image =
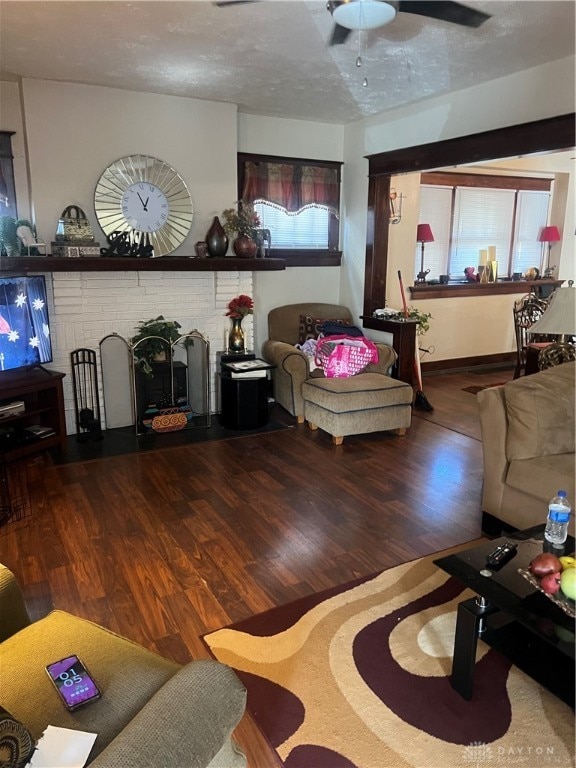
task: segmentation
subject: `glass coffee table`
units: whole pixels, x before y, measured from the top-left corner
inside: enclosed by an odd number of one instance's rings
[[[474,592],[476,596],[460,603],[458,607],[451,680],[452,687],[468,701],[472,698],[477,641],[479,637],[490,646],[500,651],[517,666],[572,707],[575,699],[574,692],[575,626],[574,619],[526,580],[517,569],[527,569],[531,560],[542,551],[553,551],[557,556],[574,553],[575,540],[570,535],[563,549],[550,549],[548,543],[544,541],[544,524],[530,529],[505,536],[436,560],[435,564]],[[497,570],[488,568],[485,557],[506,540],[518,544],[515,556]]]

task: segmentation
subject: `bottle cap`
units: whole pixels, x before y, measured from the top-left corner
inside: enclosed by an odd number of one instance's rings
[[[567,496],[567,492],[564,490],[559,490],[557,494],[559,498],[560,497],[564,498]]]

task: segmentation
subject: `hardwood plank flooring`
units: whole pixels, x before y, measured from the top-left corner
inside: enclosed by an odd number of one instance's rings
[[[475,396],[461,390],[469,385],[488,385],[511,378],[511,371],[499,370],[478,374],[432,374],[424,378],[424,391],[434,407],[434,413],[414,411],[412,426],[404,438],[384,433],[347,437],[342,446],[334,446],[325,432],[311,432],[304,424],[287,430],[57,466],[40,456],[28,465],[32,516],[0,527],[0,560],[17,574],[34,620],[58,607],[104,625],[180,663],[208,655],[200,637],[207,632],[303,596],[480,537],[482,458]],[[276,766],[277,760],[248,715],[236,732],[253,768]]]

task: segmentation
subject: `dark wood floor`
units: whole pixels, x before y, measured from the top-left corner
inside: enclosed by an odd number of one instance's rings
[[[435,412],[415,411],[412,426],[404,438],[382,433],[348,438],[337,448],[323,431],[312,432],[304,425],[276,432],[57,466],[39,457],[28,466],[32,516],[0,527],[0,560],[15,572],[22,585],[33,619],[56,607],[93,620],[181,663],[208,655],[200,638],[204,633],[301,597],[480,536],[482,457],[475,396],[462,388],[510,380],[511,370],[426,376],[423,389]],[[237,732],[253,768],[275,766],[274,757],[247,716]]]

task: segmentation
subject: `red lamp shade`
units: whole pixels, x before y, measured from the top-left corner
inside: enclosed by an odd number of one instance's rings
[[[542,228],[539,238],[538,237],[539,242],[557,242],[561,240],[560,234],[558,228],[555,226],[547,226]]]
[[[434,237],[431,228],[430,224],[418,224],[417,229],[417,241],[422,243],[427,242],[434,242]]]

